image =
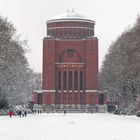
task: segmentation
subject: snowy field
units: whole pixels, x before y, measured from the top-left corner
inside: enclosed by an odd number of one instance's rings
[[[39,114],[41,115],[35,114],[37,115],[29,115],[25,118],[20,118],[17,116],[10,118],[7,116],[0,116],[0,140],[140,140],[140,118],[133,116],[120,116],[109,114],[65,114],[67,115],[61,114]]]

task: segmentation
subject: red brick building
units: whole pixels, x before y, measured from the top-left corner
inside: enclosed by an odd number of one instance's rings
[[[35,99],[35,104],[41,104],[45,109],[52,108],[61,108],[59,109],[67,108],[71,109],[72,108],[87,108],[92,107],[99,104],[98,83],[98,40],[96,36],[95,38],[94,32],[94,28],[95,22],[92,20],[85,18],[85,17],[73,12],[68,12],[63,14],[59,15],[52,19],[46,22],[47,26],[47,36],[43,40],[43,87],[42,91],[35,91],[34,95]]]

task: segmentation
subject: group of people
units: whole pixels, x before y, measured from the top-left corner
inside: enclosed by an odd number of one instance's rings
[[[27,111],[25,110],[19,110],[18,113],[19,117],[26,117],[27,115]],[[40,110],[33,110],[33,114],[37,114],[35,113],[41,114],[43,112]],[[13,113],[13,111],[11,109],[9,112],[10,119],[12,117]],[[64,110],[64,114],[66,114],[66,110]]]
[[[28,113],[26,110],[19,110],[17,114],[20,116],[18,117],[26,117]],[[36,114],[41,114],[43,112],[40,110],[33,110],[32,113],[34,114],[38,113]],[[13,113],[13,111],[11,109],[9,112],[10,119],[12,117]]]
[[[22,117],[26,117],[27,115],[27,111],[25,110],[19,110],[18,113],[19,116]],[[12,117],[13,113],[13,111],[11,109],[9,112],[10,119]]]
[[[26,117],[27,115],[27,111],[25,110],[20,110],[18,113],[19,116],[22,117]]]
[[[40,114],[43,112],[40,110],[34,110],[32,111],[34,115],[35,114],[37,113]]]

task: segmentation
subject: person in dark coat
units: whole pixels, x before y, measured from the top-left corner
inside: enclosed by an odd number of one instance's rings
[[[64,110],[64,114],[66,114],[66,110]]]
[[[18,114],[19,114],[20,118],[22,114],[22,113],[21,109]]]
[[[40,112],[40,110],[38,110],[38,115]]]
[[[24,114],[25,118],[27,115],[27,111],[25,109]]]

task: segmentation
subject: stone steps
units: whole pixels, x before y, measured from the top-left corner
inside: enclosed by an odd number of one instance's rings
[[[85,111],[85,109],[57,109],[56,112],[59,113],[64,113],[64,110],[66,110],[66,113],[84,113]]]
[[[45,112],[52,113],[56,113],[54,112],[60,113],[64,113],[64,110],[66,110],[66,112],[71,113],[93,113],[98,112],[99,113],[103,113],[107,112],[107,105],[97,105],[93,106],[87,107],[86,106],[83,108],[70,108],[66,107],[68,108],[63,107],[62,109],[62,107],[60,108],[52,107],[34,106],[34,109],[37,110],[41,110]]]

